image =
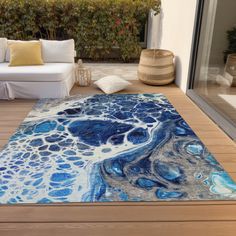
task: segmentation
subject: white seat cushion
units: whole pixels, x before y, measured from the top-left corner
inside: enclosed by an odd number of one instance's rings
[[[74,73],[74,63],[48,63],[43,65],[37,66],[26,66],[10,67],[9,68],[8,63],[1,63],[0,66],[0,81],[16,81],[21,82],[19,81],[30,82],[28,81],[35,82],[43,82],[41,81],[49,82],[62,81],[64,80],[73,73]]]

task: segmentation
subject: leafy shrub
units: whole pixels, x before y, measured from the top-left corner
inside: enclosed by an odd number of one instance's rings
[[[86,55],[87,58],[100,59],[107,57],[111,52],[114,47],[119,48],[120,57],[125,61],[138,56],[140,52],[139,37],[140,28],[146,22],[148,13],[151,8],[158,13],[160,4],[160,0],[0,0],[0,36],[12,39],[18,39],[25,40],[42,38],[47,39],[63,39],[74,38],[76,43],[76,49],[79,57]]]
[[[228,47],[228,49],[224,52],[225,56],[224,58],[225,62],[226,62],[228,54],[236,53],[236,27],[233,27],[231,30],[227,31]]]

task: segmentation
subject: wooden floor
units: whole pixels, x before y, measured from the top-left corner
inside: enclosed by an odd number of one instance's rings
[[[0,236],[10,236],[14,235],[21,236],[49,236],[53,235],[60,236],[96,236],[158,236],[200,236],[236,236],[236,201],[203,201],[201,202],[164,202],[138,203],[70,204],[40,205],[0,206]],[[146,86],[135,81],[133,87],[123,93],[162,93],[166,95],[170,101],[175,107],[217,159],[236,181],[236,144],[230,139],[196,106],[174,85],[163,87],[156,87]],[[30,101],[17,100],[13,101],[0,101],[0,148],[4,145],[17,127],[31,109],[35,101]],[[99,91],[94,88],[79,88],[75,87],[71,94],[82,93],[98,93]]]

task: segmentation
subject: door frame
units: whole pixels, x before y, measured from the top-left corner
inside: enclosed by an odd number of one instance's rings
[[[200,35],[207,29],[203,23],[205,15],[204,13],[208,12],[208,10],[211,10],[212,16],[211,22],[214,19],[216,11],[217,1],[202,0],[198,0],[197,5],[197,9],[195,19],[194,33],[193,37],[191,53],[190,65],[190,69],[189,73],[188,80],[187,94],[190,98],[195,103],[221,128],[233,139],[236,140],[236,126],[229,120],[219,111],[211,106],[209,104],[206,100],[197,94],[194,90],[194,86],[196,75],[196,73],[199,73],[198,61],[202,58],[200,49],[203,45],[202,44],[204,43]],[[207,63],[207,58],[205,58],[205,62]]]

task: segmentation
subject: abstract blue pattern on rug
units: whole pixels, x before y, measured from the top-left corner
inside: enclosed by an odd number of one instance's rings
[[[190,128],[164,96],[160,94],[135,94],[133,95],[109,95],[75,96],[63,100],[57,99],[48,99],[39,101],[35,107],[11,138],[9,142],[0,153],[0,204],[29,203],[79,202],[134,201],[187,200],[219,200],[236,199],[236,185]]]

